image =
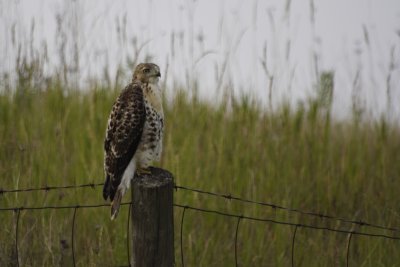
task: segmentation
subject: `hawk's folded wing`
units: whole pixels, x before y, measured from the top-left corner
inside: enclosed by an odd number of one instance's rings
[[[142,88],[140,82],[135,82],[128,85],[121,93],[114,104],[109,118],[104,145],[105,153],[105,160],[104,165],[106,177],[106,181],[103,190],[103,195],[104,199],[110,198],[112,201],[119,185],[123,174],[130,161],[134,155],[140,142],[143,130],[146,115]]]

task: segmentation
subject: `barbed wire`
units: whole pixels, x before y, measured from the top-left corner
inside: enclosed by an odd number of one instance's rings
[[[0,195],[8,193],[30,192],[39,191],[47,191],[63,189],[70,189],[83,188],[87,188],[89,187],[93,189],[98,186],[102,186],[105,184],[103,183],[87,183],[85,184],[76,185],[56,186],[46,186],[33,188],[17,189],[4,189],[0,188]]]
[[[237,219],[236,229],[235,236],[235,266],[238,266],[238,259],[237,244],[239,228],[240,221],[242,218],[240,217],[238,218]]]
[[[17,266],[19,267],[19,260],[18,243],[18,238],[19,234],[18,236],[19,230],[18,232],[19,224],[20,214],[20,210],[18,210],[17,213],[17,217],[15,237],[16,241],[15,243],[15,247],[17,262]]]
[[[284,211],[298,213],[304,215],[316,217],[323,219],[335,220],[346,223],[356,224],[360,226],[365,226],[382,230],[384,230],[400,232],[400,229],[392,227],[387,227],[375,224],[360,220],[351,220],[335,216],[320,213],[304,211],[298,209],[290,208],[270,203],[266,202],[255,201],[234,196],[230,194],[223,194],[196,189],[177,185],[175,185],[175,189],[185,190],[198,193],[226,199],[229,200],[233,200],[246,203],[269,207],[275,209],[283,210]]]
[[[263,218],[254,217],[241,214],[236,214],[215,210],[184,205],[176,203],[172,206],[183,209],[181,220],[180,233],[181,257],[182,266],[184,267],[183,229],[185,214],[186,210],[193,210],[197,212],[214,214],[220,216],[228,217],[237,219],[235,237],[235,244],[234,249],[236,266],[239,266],[238,261],[238,237],[240,221],[242,220],[246,220],[269,223],[287,226],[294,227],[294,230],[292,238],[292,249],[291,258],[292,266],[294,266],[296,233],[297,234],[299,228],[304,228],[334,232],[349,235],[346,248],[346,264],[348,267],[349,261],[350,247],[350,243],[353,235],[369,237],[382,238],[394,240],[400,240],[400,237],[381,234],[370,233],[366,232],[319,226],[308,224],[296,223]],[[76,266],[75,247],[75,234],[77,209],[88,208],[92,208],[109,207],[109,204],[103,204],[75,205],[62,205],[58,206],[52,205],[48,206],[26,207],[16,207],[0,208],[0,211],[12,211],[17,213],[17,219],[15,233],[15,247],[17,258],[17,266],[19,266],[18,237],[19,222],[21,211],[27,210],[66,209],[74,209],[73,215],[71,235],[72,253],[73,266]],[[129,225],[132,202],[123,202],[120,206],[129,205],[127,229],[127,237],[129,237]],[[128,263],[130,260],[129,239],[127,239],[127,247]]]
[[[19,223],[21,211],[28,210],[47,210],[74,209],[73,217],[72,221],[71,240],[71,249],[73,264],[73,266],[76,266],[75,251],[75,228],[76,214],[78,209],[85,208],[92,208],[109,207],[111,204],[106,204],[101,204],[79,205],[63,205],[59,206],[53,205],[46,206],[28,207],[21,206],[19,207],[14,207],[0,208],[0,212],[3,211],[12,211],[17,213],[17,219],[15,225],[16,225],[15,234],[15,250],[17,262],[17,266],[20,266],[19,259],[18,237],[19,229]],[[128,220],[128,225],[127,236],[129,237],[129,221],[131,206],[131,202],[124,202],[120,204],[121,206],[130,205],[129,209]],[[129,246],[129,238],[128,240],[127,244],[128,262],[130,262]],[[130,267],[130,263],[128,266]]]
[[[74,267],[76,266],[75,261],[76,263],[75,259],[75,255],[74,242],[75,244],[74,240],[75,226],[75,221],[77,209],[77,207],[74,208],[74,209],[72,225],[71,241],[72,249],[72,253],[73,265]]]
[[[296,235],[299,228],[306,228],[314,230],[321,230],[334,232],[349,235],[348,241],[346,247],[346,266],[349,267],[350,242],[353,235],[365,236],[367,237],[382,238],[394,240],[400,240],[400,237],[395,236],[391,236],[383,234],[377,234],[358,231],[351,230],[337,229],[328,227],[324,227],[307,224],[295,223],[285,221],[281,221],[254,217],[218,211],[209,209],[194,207],[186,205],[176,204],[172,204],[175,206],[183,209],[181,220],[180,233],[181,263],[183,267],[185,266],[184,258],[183,241],[183,229],[185,214],[186,210],[193,210],[198,212],[216,214],[216,215],[229,217],[237,219],[235,237],[234,253],[235,259],[235,266],[238,267],[238,248],[237,250],[238,239],[239,225],[241,220],[247,220],[261,222],[270,223],[287,226],[294,227],[294,230],[292,238],[291,266],[294,267],[295,263],[294,258],[295,260],[295,245]]]
[[[254,217],[241,214],[241,215],[222,211],[196,207],[174,203],[172,206],[183,209],[181,220],[180,238],[181,248],[181,256],[182,266],[184,267],[183,232],[184,219],[186,210],[192,210],[197,212],[214,214],[219,216],[223,216],[237,219],[235,237],[235,263],[238,267],[238,250],[237,246],[238,240],[239,225],[241,220],[246,220],[269,223],[293,227],[295,227],[292,239],[292,257],[291,255],[292,266],[294,266],[294,255],[296,234],[299,228],[306,228],[316,230],[322,230],[345,234],[349,235],[347,246],[347,254],[346,259],[348,267],[349,260],[350,242],[353,235],[390,239],[393,240],[400,240],[400,237],[396,236],[391,236],[383,234],[370,233],[366,232],[318,226],[309,224],[296,223],[263,218]],[[73,215],[71,235],[72,251],[72,257],[74,266],[76,266],[75,248],[74,244],[75,234],[76,214],[78,209],[89,208],[109,207],[109,204],[100,204],[74,205],[59,205],[61,206],[53,205],[46,206],[26,207],[22,206],[18,207],[14,207],[0,208],[0,211],[12,211],[17,212],[17,218],[15,234],[16,242],[15,246],[17,258],[17,266],[19,266],[18,239],[18,229],[21,211],[27,210],[68,209],[74,209]],[[120,205],[129,205],[127,232],[127,237],[129,237],[129,225],[132,202],[125,202]],[[127,240],[127,248],[128,262],[130,261],[129,246],[129,240]]]
[[[89,204],[87,205],[58,205],[60,206],[54,205],[43,206],[29,207],[20,206],[18,207],[12,207],[0,208],[0,211],[14,211],[16,212],[20,210],[20,211],[27,210],[37,210],[56,209],[65,209],[84,208],[93,208],[104,207],[108,207],[111,205],[107,204]],[[127,205],[131,203],[129,202],[123,202],[125,203],[121,203],[121,205]]]
[[[292,244],[291,249],[292,247],[291,256],[291,262],[292,266],[295,266],[294,262],[294,258],[295,244],[295,240],[297,232],[298,226],[299,225],[296,225],[294,231],[292,238]]]
[[[201,212],[207,213],[211,213],[223,216],[235,218],[245,220],[243,219],[254,221],[262,222],[266,222],[275,224],[306,228],[317,230],[323,230],[340,233],[350,234],[364,236],[373,237],[377,237],[396,240],[400,240],[400,235],[399,237],[395,236],[391,236],[384,234],[378,234],[355,231],[345,230],[322,226],[316,226],[309,224],[295,223],[270,219],[267,219],[255,217],[224,212],[208,209],[189,206],[188,205],[174,204],[175,207],[177,207],[194,210]]]
[[[384,230],[392,231],[396,232],[400,232],[400,228],[389,227],[367,222],[363,220],[352,220],[341,217],[315,212],[311,212],[283,206],[271,203],[251,200],[235,196],[231,194],[225,194],[208,191],[203,190],[174,184],[174,190],[183,190],[197,193],[225,199],[237,201],[250,204],[258,205],[274,209],[278,209],[283,211],[296,213],[308,216],[317,217],[321,219],[334,220],[340,222],[353,224]],[[46,186],[34,188],[18,189],[0,189],[0,197],[2,194],[11,193],[29,192],[40,191],[47,191],[65,189],[88,188],[96,189],[94,188],[102,185],[103,187],[104,183],[88,183],[84,184],[77,185],[57,186]]]

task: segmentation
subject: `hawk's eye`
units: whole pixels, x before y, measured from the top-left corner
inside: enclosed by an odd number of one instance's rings
[[[143,70],[143,73],[149,73],[150,71],[151,70],[147,68]]]

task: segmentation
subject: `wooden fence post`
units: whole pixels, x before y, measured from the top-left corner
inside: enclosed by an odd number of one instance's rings
[[[131,266],[136,267],[161,266],[170,267],[174,266],[174,236],[173,213],[173,192],[174,188],[173,177],[171,173],[163,169],[150,167],[151,173],[135,177],[132,181],[132,208],[131,213],[132,237]]]

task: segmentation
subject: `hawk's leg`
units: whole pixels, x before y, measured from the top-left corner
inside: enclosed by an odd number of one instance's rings
[[[151,174],[151,170],[148,168],[139,167],[138,169],[137,167],[136,173],[140,176],[145,175],[149,175]]]

